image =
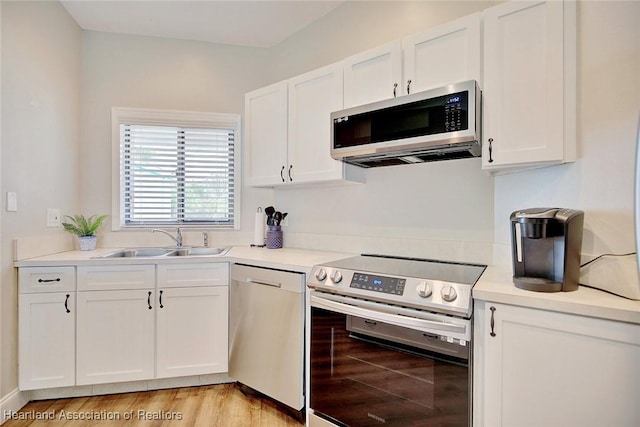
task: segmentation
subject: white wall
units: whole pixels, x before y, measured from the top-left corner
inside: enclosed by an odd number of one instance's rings
[[[6,191],[16,191],[18,196],[18,212],[3,212],[0,225],[1,271],[1,365],[0,376],[2,380],[1,397],[17,387],[17,289],[13,265],[12,239],[22,236],[48,236],[62,233],[60,229],[46,228],[46,207],[59,208],[66,212],[79,210],[80,94],[80,42],[81,30],[58,2],[18,2],[2,1],[0,5],[2,9],[2,89],[2,127],[1,190],[3,211]]]
[[[88,214],[111,213],[111,108],[115,106],[230,113],[242,114],[244,110],[244,93],[268,83],[263,72],[267,52],[263,49],[245,48],[169,39],[111,34],[100,32],[84,31],[82,45],[82,136],[81,189],[83,210]],[[120,246],[148,244],[169,244],[167,237],[159,234],[127,232],[108,233],[110,218],[98,235],[98,246]],[[248,243],[251,238],[255,211],[246,209],[241,213],[242,232],[210,232],[211,244]],[[242,192],[242,206],[264,206],[273,202],[271,192],[246,188]],[[202,244],[201,233],[185,232],[185,244]]]

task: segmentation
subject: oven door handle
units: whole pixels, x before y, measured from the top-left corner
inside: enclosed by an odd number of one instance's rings
[[[312,306],[315,307],[339,312],[345,314],[382,322],[417,330],[424,332],[452,332],[467,335],[466,325],[459,325],[437,321],[421,319],[381,312],[363,308],[340,302],[328,300],[324,298],[311,295],[310,300]]]

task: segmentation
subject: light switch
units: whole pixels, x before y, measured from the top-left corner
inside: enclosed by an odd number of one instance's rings
[[[17,193],[15,192],[7,192],[6,197],[6,210],[9,212],[17,212]]]

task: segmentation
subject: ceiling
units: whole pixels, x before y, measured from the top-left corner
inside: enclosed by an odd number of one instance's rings
[[[302,1],[194,0],[129,0],[125,1],[111,0],[62,0],[61,3],[82,29],[115,33],[172,38],[242,46],[266,48],[276,45],[320,18],[344,2],[328,0]]]

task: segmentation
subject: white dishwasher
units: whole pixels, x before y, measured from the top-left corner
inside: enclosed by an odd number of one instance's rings
[[[301,273],[258,267],[242,264],[232,264],[231,270],[229,337],[229,376],[235,380],[276,400],[299,412],[304,406],[304,307],[305,275]]]

